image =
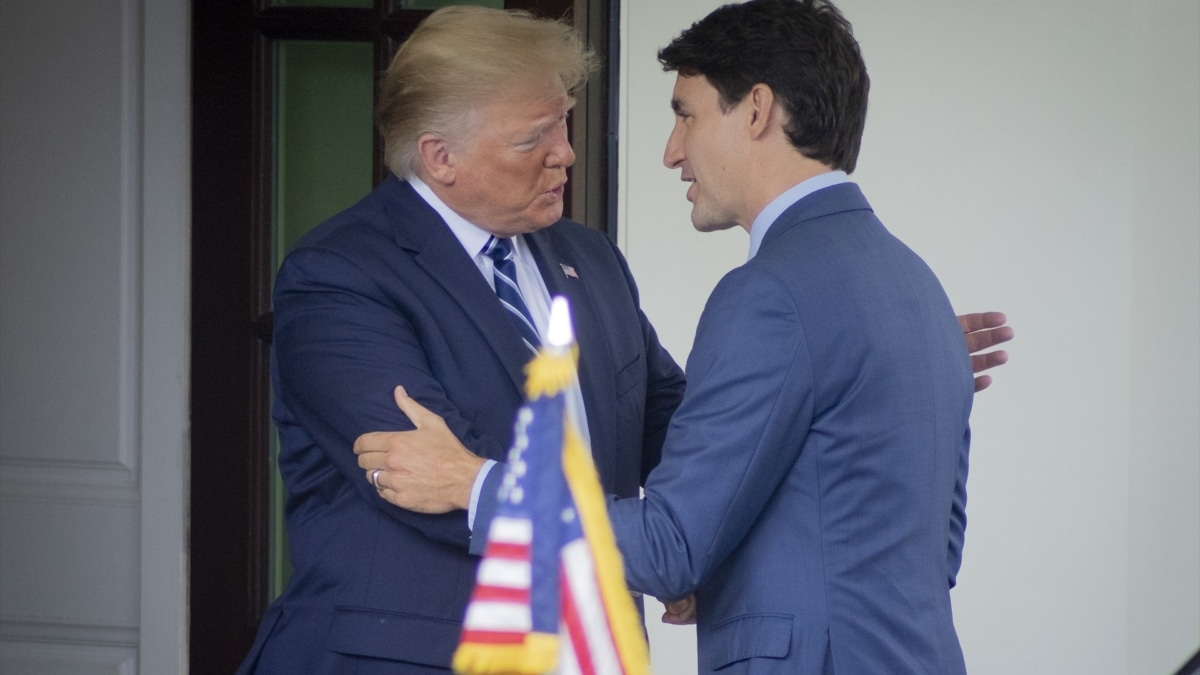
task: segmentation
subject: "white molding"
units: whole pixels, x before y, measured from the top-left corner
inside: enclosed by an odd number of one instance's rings
[[[127,466],[108,462],[75,462],[0,458],[0,499],[55,503],[99,504],[137,504],[140,500],[137,477]]]
[[[121,99],[120,216],[120,268],[118,399],[118,458],[136,474],[141,453],[139,445],[141,349],[143,267],[142,252],[143,209],[142,118],[144,104],[141,0],[121,0]]]
[[[141,138],[141,242],[140,391],[139,432],[142,507],[141,516],[139,673],[188,673],[188,519],[190,442],[188,437],[190,345],[190,126],[190,2],[186,0],[128,0],[140,4],[143,32],[140,64],[143,99]]]
[[[39,675],[52,672],[56,675],[96,675],[100,674],[123,675],[135,675],[139,672],[137,666],[138,650],[136,645],[120,645],[81,643],[66,643],[36,640],[24,641],[0,637],[0,671],[8,675]]]
[[[45,643],[67,645],[87,645],[137,648],[139,639],[139,629],[135,626],[119,626],[81,623],[34,618],[5,617],[0,619],[0,642]]]

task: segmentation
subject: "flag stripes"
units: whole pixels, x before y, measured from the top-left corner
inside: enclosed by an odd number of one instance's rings
[[[460,645],[454,659],[454,670],[465,675],[537,675],[554,672],[558,675],[648,675],[649,659],[639,615],[624,583],[623,566],[607,516],[605,501],[589,450],[575,428],[563,392],[576,377],[573,352],[563,346],[543,351],[527,366],[527,402],[518,413],[513,442],[472,598],[466,614]]]
[[[564,608],[564,619],[568,628],[568,633],[584,673],[618,674],[623,673],[608,619],[608,613],[601,597],[592,554],[585,539],[579,538],[563,547],[562,595]]]

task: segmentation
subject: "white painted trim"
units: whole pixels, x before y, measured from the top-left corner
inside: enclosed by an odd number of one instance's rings
[[[139,631],[137,627],[79,623],[39,618],[6,618],[0,622],[0,641],[15,643],[36,643],[58,645],[86,645],[116,647],[138,647]]]
[[[137,475],[141,451],[138,436],[140,408],[139,389],[142,308],[141,289],[144,280],[140,255],[144,227],[142,199],[145,187],[142,181],[142,119],[144,102],[142,80],[143,53],[141,0],[121,0],[121,60],[120,99],[121,113],[119,150],[120,198],[119,232],[120,242],[119,329],[120,333],[117,376],[117,430],[117,455],[120,463]]]
[[[96,500],[107,503],[137,501],[137,475],[132,466],[118,462],[43,460],[23,458],[0,459],[0,497],[14,496],[19,498],[76,501]]]
[[[189,496],[188,392],[190,361],[189,331],[190,221],[190,4],[185,0],[135,0],[141,3],[142,30],[142,90],[143,94],[141,176],[142,245],[140,422],[142,525],[139,673],[186,673],[188,668],[187,507]]]

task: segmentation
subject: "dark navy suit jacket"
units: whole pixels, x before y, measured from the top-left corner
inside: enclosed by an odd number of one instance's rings
[[[411,396],[441,416],[467,447],[481,456],[504,461],[523,392],[523,367],[530,356],[488,284],[442,219],[404,182],[393,176],[353,207],[317,227],[300,241],[281,266],[274,291],[273,414],[279,431],[281,472],[287,489],[286,516],[293,573],[285,591],[268,609],[242,673],[420,673],[446,670],[456,646],[478,559],[470,554],[466,512],[424,516],[392,506],[378,496],[357,465],[351,445],[367,431],[412,428],[393,401],[392,388],[401,383]],[[633,279],[615,245],[602,233],[565,220],[526,237],[549,292],[569,298],[580,351],[580,378],[595,460],[606,492],[635,497],[646,473],[657,463],[668,420],[682,396],[684,378],[642,313]],[[495,485],[504,467],[491,472]]]
[[[967,350],[952,308],[931,270],[879,222],[856,185],[842,184],[814,192],[789,208],[770,227],[756,256],[720,281],[705,308],[687,366],[688,391],[669,428],[661,462],[647,480],[645,500],[618,500],[610,509],[631,588],[665,598],[697,594],[700,672],[806,674],[957,674],[966,671],[951,615],[950,591],[960,565],[965,523],[965,489],[973,383]]]

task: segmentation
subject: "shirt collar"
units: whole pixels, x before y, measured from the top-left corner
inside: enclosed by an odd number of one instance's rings
[[[847,174],[839,169],[819,174],[808,179],[790,188],[771,201],[759,214],[755,219],[750,230],[750,245],[748,259],[752,258],[756,255],[767,232],[776,219],[788,208],[805,197],[819,190],[849,181]]]
[[[490,233],[465,219],[443,202],[430,187],[418,177],[414,176],[407,180],[413,188],[441,217],[472,259],[479,255],[491,236]]]

